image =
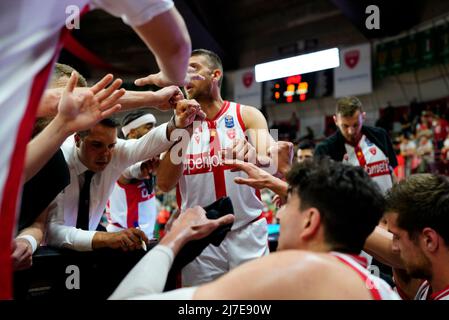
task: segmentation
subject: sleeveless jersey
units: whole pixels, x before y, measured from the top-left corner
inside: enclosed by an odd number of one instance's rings
[[[106,207],[106,214],[108,221],[107,231],[112,232],[119,231],[128,228],[138,227],[150,238],[154,237],[153,233],[156,219],[156,213],[155,192],[149,193],[144,182],[140,181],[139,183],[122,184],[117,181],[115,185]]]
[[[245,185],[239,185],[234,182],[234,177],[248,177],[244,172],[231,172],[229,166],[224,165],[219,152],[226,148],[231,148],[234,139],[245,139],[245,128],[241,114],[241,105],[225,100],[219,112],[214,119],[203,121],[194,131],[183,162],[183,174],[177,185],[177,196],[178,204],[181,210],[198,205],[204,207],[222,197],[229,196],[233,204],[235,216],[235,221],[232,228],[234,230],[245,225],[259,217],[263,209],[263,205],[260,199],[260,191]]]
[[[444,289],[438,292],[432,293],[429,296],[430,286],[430,285],[428,281],[424,281],[419,288],[415,297],[415,300],[449,300],[449,286],[448,286]]]
[[[373,300],[400,300],[400,298],[386,282],[380,278],[371,274],[367,269],[368,264],[366,258],[359,256],[355,256],[341,253],[337,252],[331,252],[331,254],[337,258],[343,263],[351,268],[358,273],[361,278],[365,283],[372,296]]]

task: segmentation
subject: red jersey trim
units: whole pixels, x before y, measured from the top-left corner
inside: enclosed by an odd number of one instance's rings
[[[244,133],[245,131],[246,133],[246,127],[243,120],[241,113],[241,105],[239,104],[237,104],[236,109],[237,118],[240,125]]]
[[[368,276],[363,273],[347,261],[341,257],[337,255],[333,255],[346,265],[359,274],[359,275],[366,284],[369,280],[370,283],[371,281]],[[382,300],[381,296],[378,290],[373,286],[372,288],[368,288],[369,291],[374,300]],[[353,259],[355,257],[351,255],[350,255]]]
[[[449,286],[447,286],[447,287],[437,292],[431,294],[428,298],[428,300],[440,300],[445,297],[449,295]]]
[[[229,108],[230,104],[230,102],[228,101],[224,101],[222,106],[218,113],[217,113],[213,119],[207,119],[207,122],[213,122],[217,120],[217,119],[225,113],[226,113]]]

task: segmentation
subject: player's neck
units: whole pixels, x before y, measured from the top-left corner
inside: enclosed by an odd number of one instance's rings
[[[347,141],[345,138],[346,143],[354,147],[358,146],[359,143],[363,135],[361,132],[358,137],[353,141]]]
[[[443,262],[443,260],[437,263],[433,262],[432,265],[432,269],[433,274],[432,279],[429,280],[432,290],[433,293],[438,292],[445,289],[449,286],[449,268],[448,270],[447,266],[449,263],[449,259],[445,259]]]
[[[220,95],[216,98],[212,98],[207,100],[197,101],[201,104],[201,109],[206,113],[207,119],[214,119],[215,117],[220,111],[223,105],[223,100]]]

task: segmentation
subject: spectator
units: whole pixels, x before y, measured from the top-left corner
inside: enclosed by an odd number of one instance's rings
[[[410,176],[412,172],[418,165],[418,160],[416,150],[417,147],[416,144],[410,135],[402,135],[401,137],[400,152],[402,157],[404,157],[405,161],[405,177],[406,177]]]
[[[314,150],[315,146],[313,142],[309,140],[303,140],[303,141],[299,143],[297,153],[297,162],[301,162],[307,159],[309,159],[313,157]]]
[[[426,135],[422,135],[419,139],[418,148],[417,146],[416,152],[420,160],[420,163],[417,169],[417,173],[434,173],[434,147],[430,139]]]

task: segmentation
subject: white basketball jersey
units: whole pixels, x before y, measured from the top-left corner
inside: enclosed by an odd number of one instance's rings
[[[370,273],[367,269],[367,262],[364,257],[345,254],[336,251],[330,253],[339,259],[343,263],[350,267],[359,274],[361,278],[365,283],[372,296],[373,300],[400,300],[399,296],[384,280]]]
[[[438,292],[432,293],[429,296],[430,286],[430,285],[428,281],[424,281],[419,288],[415,297],[415,300],[449,300],[449,286],[442,290]]]
[[[231,148],[234,139],[245,139],[245,128],[240,111],[242,106],[233,102],[225,101],[215,119],[203,121],[194,131],[184,159],[184,171],[177,187],[177,196],[178,204],[182,210],[198,205],[203,207],[212,203],[222,197],[229,196],[233,203],[235,219],[233,230],[245,225],[260,216],[263,206],[260,197],[260,191],[245,185],[239,185],[234,182],[234,177],[248,177],[244,172],[231,172],[229,166],[224,165],[219,152],[226,148]]]
[[[155,192],[149,193],[143,181],[139,183],[133,184],[122,184],[117,181],[115,185],[106,207],[106,215],[108,219],[107,231],[114,232],[128,228],[139,227],[149,238],[153,238],[154,228],[157,215],[156,211]]]
[[[383,193],[386,193],[392,186],[392,182],[389,165],[389,161],[384,152],[364,135],[363,135],[356,147],[353,146],[346,143],[345,145],[346,153],[343,159],[343,163],[345,163],[364,168],[368,174],[379,186]]]

